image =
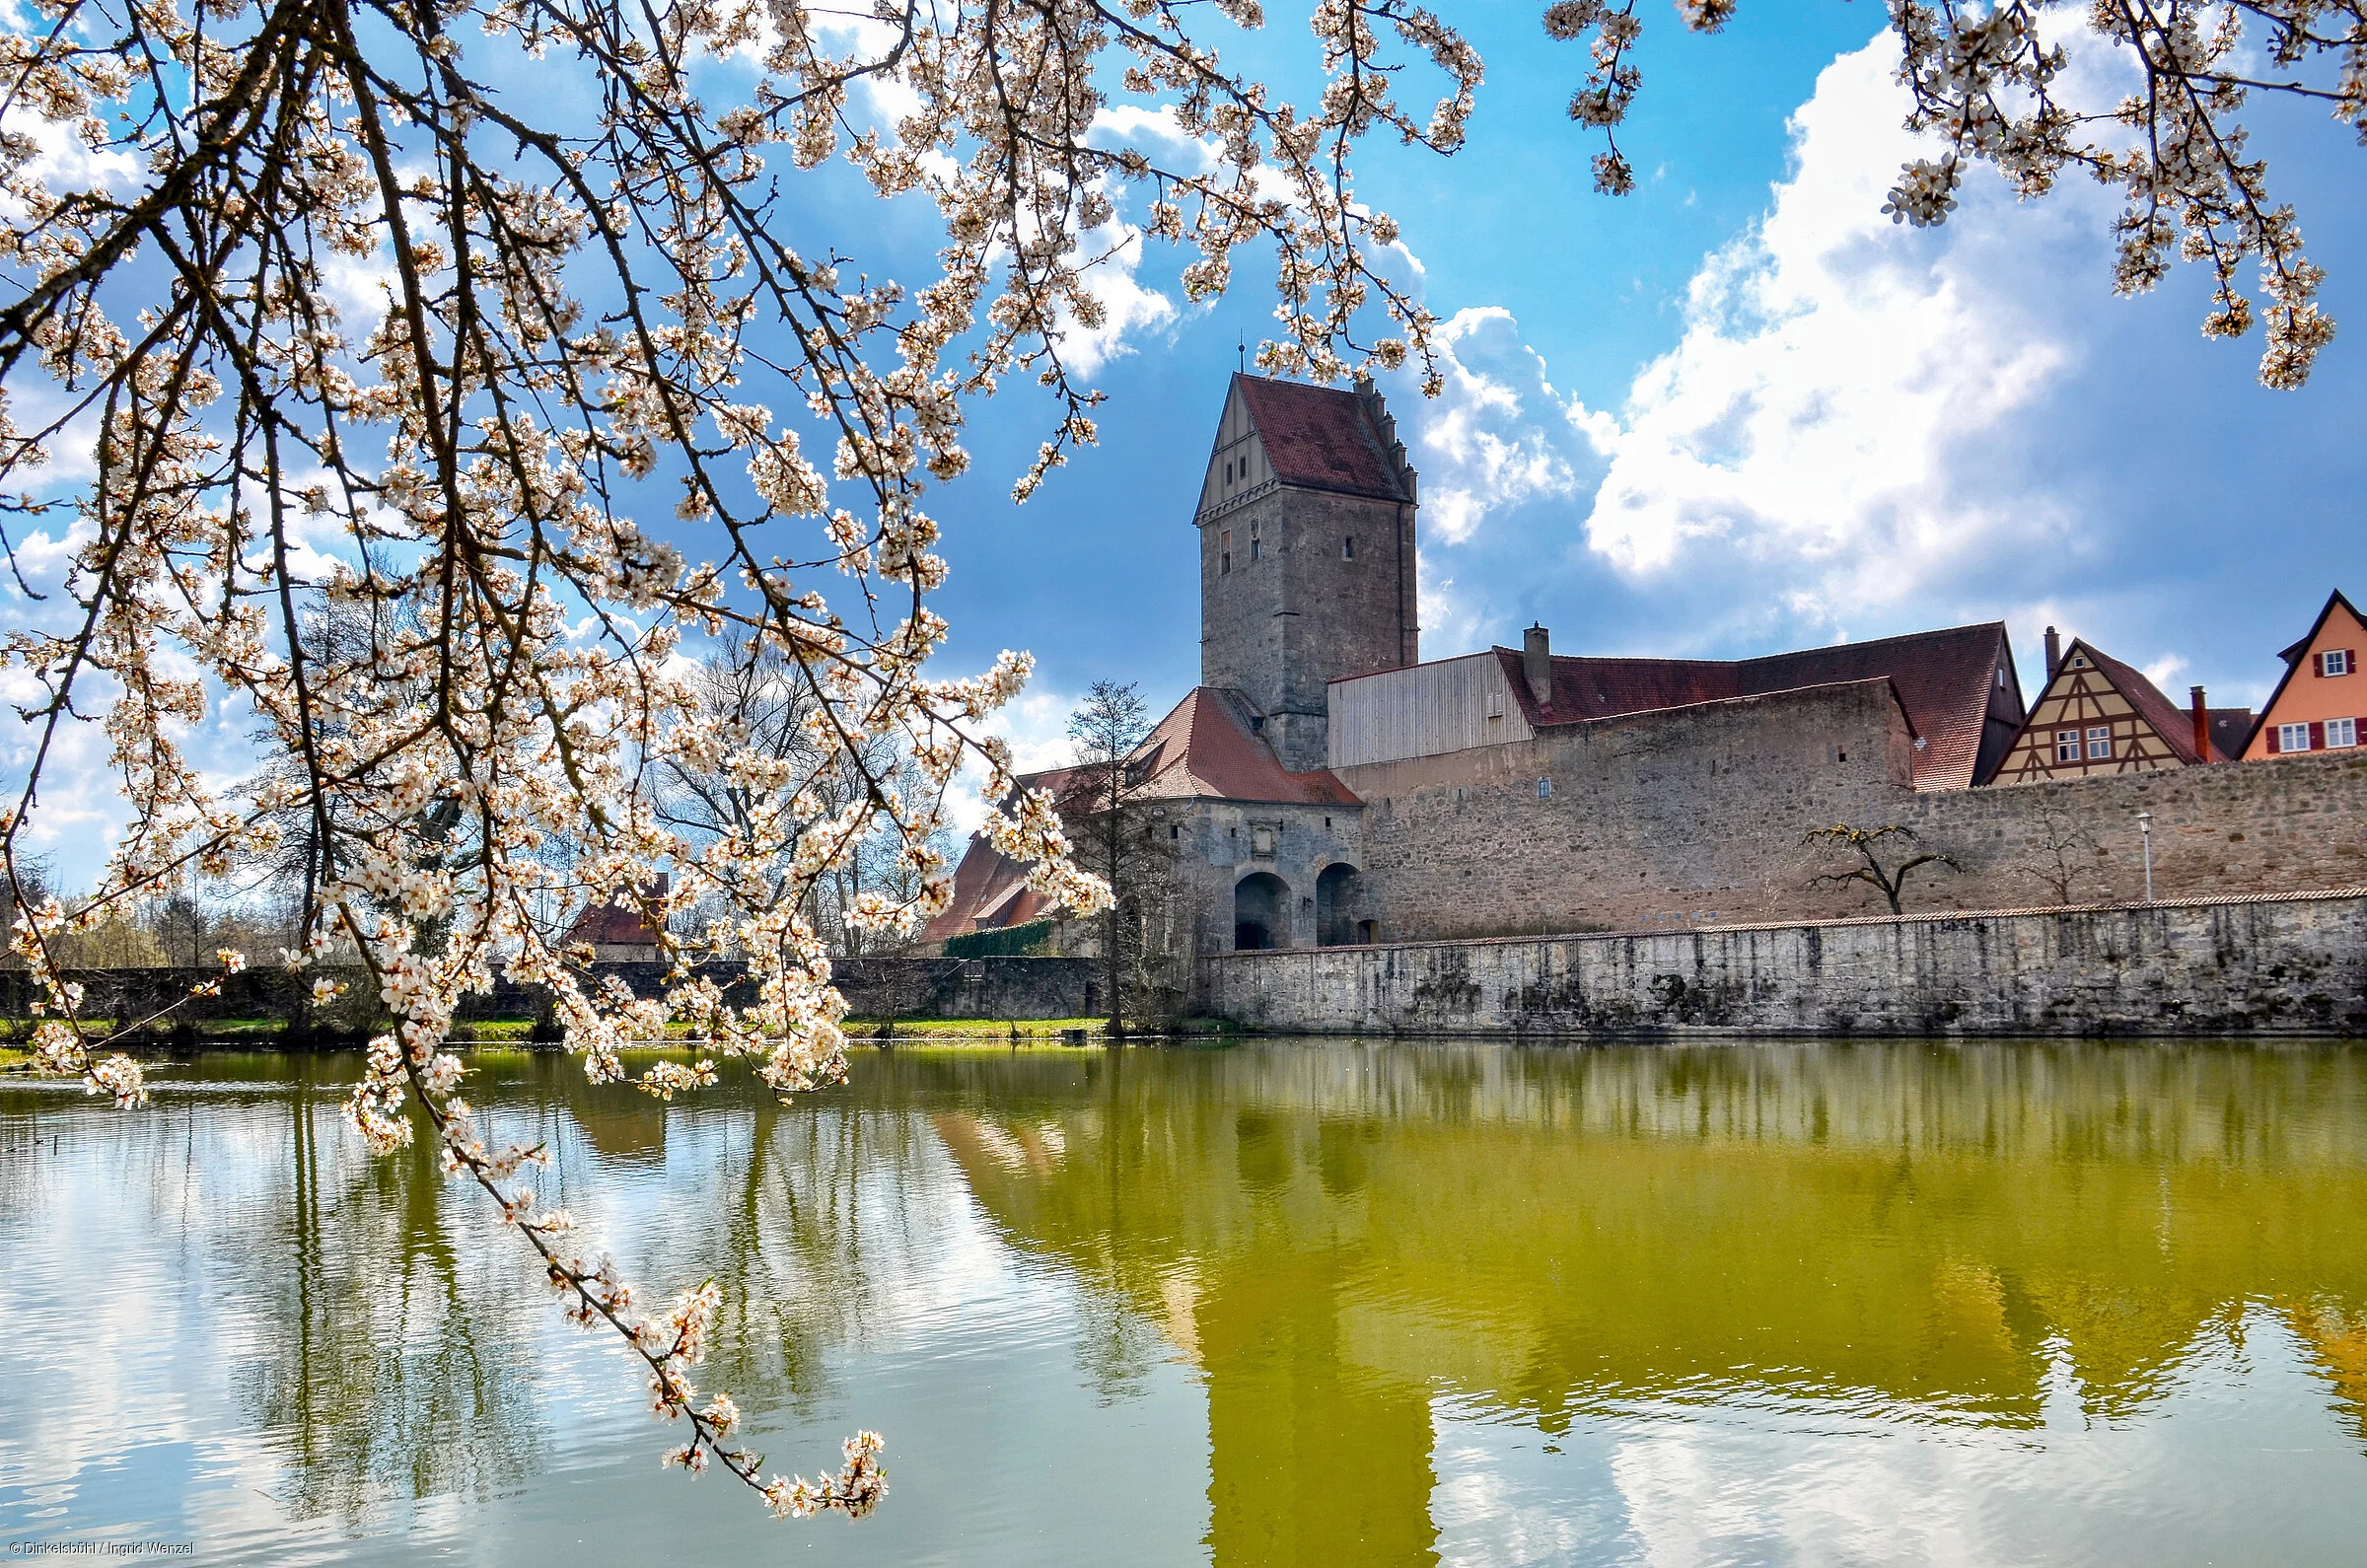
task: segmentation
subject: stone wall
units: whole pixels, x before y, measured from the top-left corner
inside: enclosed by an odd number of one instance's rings
[[[841,959],[832,966],[835,979],[856,1018],[1042,1019],[1090,1017],[1100,1004],[1091,961],[1065,958],[992,958],[973,960],[884,957]],[[278,968],[257,968],[233,976],[183,967],[69,971],[85,988],[85,1016],[131,1023],[172,1010],[165,1026],[222,1020],[295,1019],[303,991],[322,973],[346,982],[349,995],[315,1014],[316,1027],[334,1035],[358,1034],[384,1025],[369,1004],[367,974],[359,969],[312,969],[300,977]],[[490,993],[466,999],[459,1016],[464,1021],[537,1017],[542,1012],[543,992],[503,981]],[[658,962],[598,963],[595,973],[622,978],[639,996],[659,993],[668,967]],[[26,1019],[36,993],[22,969],[0,972],[0,1017]],[[754,998],[739,964],[710,964],[700,970],[725,984],[727,1000],[744,1006]],[[220,996],[191,997],[191,984],[220,977]]]
[[[1871,681],[1717,702],[1544,732],[1527,741],[1336,771],[1363,802],[1366,899],[1384,937],[1440,938],[1855,912],[1856,896],[1805,893],[1810,869],[1795,848],[1803,830],[1854,814],[1891,820],[1910,803],[1911,737],[1888,681]]]
[[[1965,791],[1918,793],[1905,784],[1912,741],[1885,681],[1724,701],[1545,732],[1530,741],[1337,771],[1362,800],[1366,905],[1385,938],[1424,939],[1844,917],[1888,910],[1867,886],[1811,886],[1814,876],[1840,864],[1802,847],[1802,834],[1816,826],[1903,824],[1963,865],[1961,874],[1930,866],[1909,883],[1908,911],[2142,899],[2145,874],[2137,812],[2152,813],[2156,896],[2162,900],[2367,884],[2367,751]]]
[[[1277,1032],[1451,1034],[1506,1032],[1553,1035],[2367,1035],[2367,889],[2340,892],[2154,905],[1708,929],[1678,933],[1491,940],[1213,956],[1199,964],[1201,1010],[1249,1028]]]

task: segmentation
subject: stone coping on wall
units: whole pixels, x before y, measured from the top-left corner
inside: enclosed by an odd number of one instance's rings
[[[1748,932],[1951,923],[2002,918],[2192,909],[2367,898],[2367,885],[2341,888],[2278,892],[2189,896],[2172,900],[2108,902],[1918,912],[1909,914],[1650,927],[1611,931],[1525,934],[1487,937],[1410,939],[1377,943],[1221,952],[1202,956],[1214,960],[1253,960],[1288,956],[1431,948],[1502,946],[1547,942],[1619,941]]]

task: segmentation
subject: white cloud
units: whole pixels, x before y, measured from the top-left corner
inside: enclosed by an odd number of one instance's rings
[[[2104,290],[2099,195],[2072,189],[2020,209],[1993,172],[1974,170],[1951,224],[1934,232],[1896,226],[1879,213],[1886,191],[1918,142],[1901,127],[1906,100],[1891,76],[1896,46],[1885,37],[1834,61],[1792,121],[1796,165],[1761,223],[1705,261],[1691,284],[1682,341],[1639,373],[1615,422],[1572,408],[1611,463],[1585,527],[1588,544],[1620,570],[1642,579],[1703,567],[1739,571],[1833,627],[1847,607],[1893,604],[1931,590],[1971,558],[2043,542],[2063,521],[2058,506],[1994,461],[1990,448],[2009,421],[2032,410],[2081,352],[2075,325],[2060,307],[2067,293]]]
[[[1081,698],[1032,685],[985,723],[985,732],[1003,738],[1012,748],[1014,773],[1024,774],[1063,765],[1073,760],[1073,746],[1065,734],[1069,718]],[[985,781],[984,767],[973,758],[967,760],[946,801],[947,819],[957,836],[965,839],[984,821],[987,808],[980,794]]]
[[[1580,480],[1572,463],[1573,436],[1540,355],[1523,342],[1514,316],[1498,306],[1459,310],[1436,333],[1443,387],[1437,398],[1399,397],[1416,425],[1410,451],[1420,477],[1424,532],[1444,543],[1457,543],[1470,536],[1490,511],[1536,499],[1576,494]]]

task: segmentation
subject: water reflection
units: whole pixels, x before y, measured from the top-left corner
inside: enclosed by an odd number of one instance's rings
[[[848,1089],[785,1108],[753,1095],[674,1105],[586,1085],[571,1061],[487,1055],[474,1096],[503,1135],[548,1141],[547,1186],[658,1293],[718,1273],[730,1315],[702,1382],[737,1392],[784,1468],[817,1461],[858,1418],[890,1430],[897,1493],[877,1521],[796,1538],[829,1559],[1297,1563],[2044,1555],[2061,1561],[2237,1552],[2307,1561],[2367,1522],[2367,1057],[2348,1047],[1802,1045],[1618,1050],[1325,1044],[1210,1050],[866,1055]],[[0,1372],[0,1526],[14,1535],[202,1536],[226,1560],[524,1550],[598,1520],[603,1555],[782,1544],[716,1488],[657,1475],[658,1437],[618,1360],[559,1327],[512,1246],[420,1156],[372,1161],[337,1120],[345,1060],[210,1056],[164,1076],[155,1113],[122,1117],[46,1089],[0,1087],[0,1153],[14,1199],[0,1214],[0,1300],[27,1354]],[[1924,1514],[1926,1549],[1885,1550],[1899,1512]]]

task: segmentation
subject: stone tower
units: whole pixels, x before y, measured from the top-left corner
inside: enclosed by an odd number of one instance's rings
[[[1368,380],[1342,392],[1239,374],[1233,376],[1195,516],[1201,538],[1203,684],[1245,692],[1286,768],[1301,772],[1326,766],[1327,681],[1419,662],[1416,594],[1416,478],[1381,396]]]

